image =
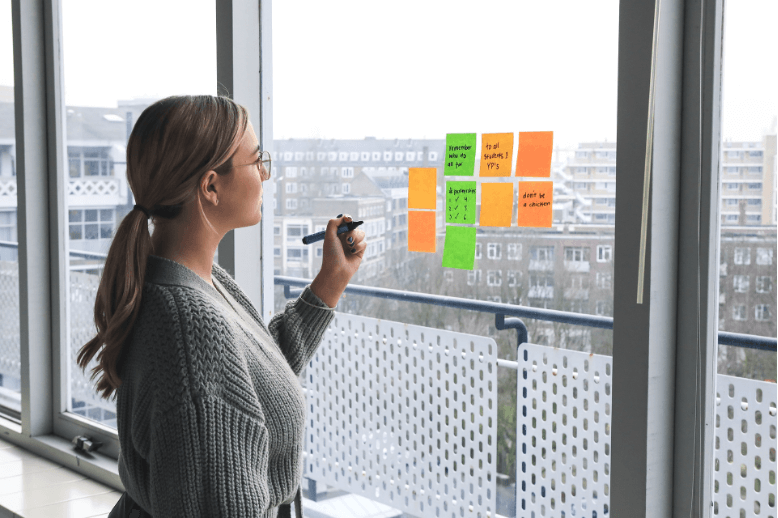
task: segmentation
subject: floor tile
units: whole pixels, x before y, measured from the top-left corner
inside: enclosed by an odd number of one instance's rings
[[[19,514],[24,515],[28,509],[40,507],[80,499],[113,491],[112,489],[89,479],[75,480],[69,482],[3,495],[0,498],[4,507]]]
[[[112,491],[110,492],[92,496],[31,509],[25,510],[23,514],[24,518],[80,518],[96,516],[103,514],[107,515],[112,509],[121,496],[120,492]]]
[[[3,478],[0,487],[0,496],[3,495],[42,488],[77,480],[85,480],[87,477],[61,466],[50,470],[32,473],[25,473],[12,477]]]

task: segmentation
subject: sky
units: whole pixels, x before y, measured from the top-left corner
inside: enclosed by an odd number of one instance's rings
[[[382,2],[359,0],[278,0],[273,3],[273,50],[274,138],[445,138],[446,133],[472,132],[483,133],[553,130],[557,146],[572,147],[583,141],[616,140],[618,16],[618,0],[497,1],[481,0],[476,4],[457,0],[397,0]],[[63,35],[66,105],[115,106],[118,100],[184,93],[216,93],[215,14],[214,0],[63,0]],[[726,3],[722,93],[722,136],[735,140],[758,140],[775,123],[778,82],[773,33],[778,21],[778,0],[742,0]],[[13,84],[10,0],[0,0],[0,86]]]

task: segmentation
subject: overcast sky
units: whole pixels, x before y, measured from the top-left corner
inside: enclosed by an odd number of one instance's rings
[[[274,138],[365,138],[444,138],[448,132],[504,132],[554,130],[556,143],[570,147],[581,141],[616,139],[618,0],[497,1],[482,0],[478,2],[402,0],[380,2],[360,0],[275,0],[273,7]],[[215,93],[214,0],[63,0],[66,104],[73,105],[115,106],[118,99],[163,96],[176,93]],[[723,136],[735,139],[759,140],[775,118],[778,80],[773,32],[778,23],[778,0],[741,0],[726,2],[723,93]],[[12,45],[9,0],[0,0],[0,85],[12,84]]]

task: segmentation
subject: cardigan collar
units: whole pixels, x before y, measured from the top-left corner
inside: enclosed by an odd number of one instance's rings
[[[145,281],[161,285],[175,285],[193,288],[204,292],[212,296],[217,300],[222,300],[222,295],[210,284],[192,270],[185,266],[173,260],[150,254],[147,261],[146,274]],[[217,275],[217,266],[215,262],[212,268],[212,275],[215,279]]]

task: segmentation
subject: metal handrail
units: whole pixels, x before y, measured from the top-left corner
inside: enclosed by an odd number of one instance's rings
[[[613,317],[607,317],[539,308],[534,308],[510,304],[476,300],[455,297],[356,285],[347,285],[345,292],[351,294],[456,308],[495,314],[495,326],[499,329],[516,327],[519,334],[519,345],[527,340],[526,326],[519,319],[506,317],[519,317],[605,329],[613,329]],[[774,352],[778,351],[778,340],[773,338],[719,331],[718,336],[719,344]],[[299,296],[300,290],[291,291],[291,287],[303,288],[313,281],[306,279],[275,275],[273,284],[284,286],[287,299]]]

